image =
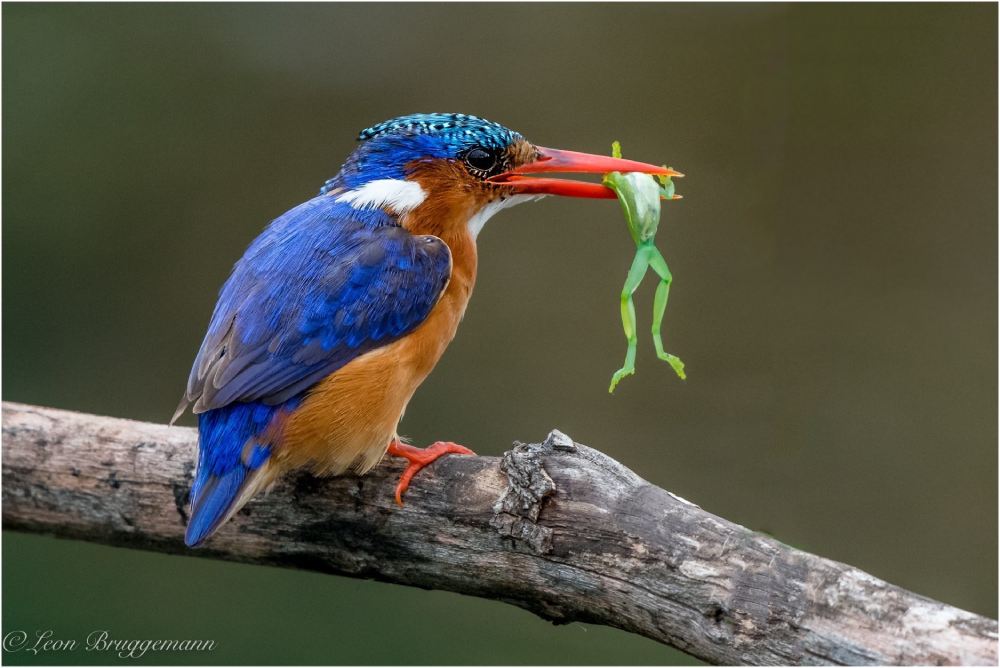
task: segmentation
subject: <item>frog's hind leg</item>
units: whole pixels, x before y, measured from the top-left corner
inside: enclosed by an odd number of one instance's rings
[[[621,295],[621,311],[623,327],[628,341],[627,355],[624,366],[613,375],[609,391],[612,392],[619,381],[625,376],[634,373],[634,366],[637,342],[635,316],[635,310],[632,295],[638,287],[647,270],[649,263],[648,247],[639,246]]]
[[[685,379],[684,364],[679,358],[664,351],[661,336],[661,325],[668,299],[669,291],[672,280],[672,276],[665,261],[659,251],[654,248],[649,260],[650,265],[657,273],[661,279],[656,291],[654,302],[652,333],[656,350],[658,357],[669,363],[681,379]]]

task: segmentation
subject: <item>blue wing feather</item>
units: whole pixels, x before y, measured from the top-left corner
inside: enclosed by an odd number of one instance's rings
[[[186,395],[198,413],[234,403],[259,400],[272,405],[281,403],[358,356],[407,335],[427,317],[450,278],[450,253],[446,244],[435,237],[413,236],[382,211],[357,211],[323,195],[301,205],[273,222],[251,245],[222,289],[209,329],[190,376]]]
[[[222,289],[206,335],[192,369],[182,407],[192,400],[199,417],[199,466],[192,489],[192,515],[185,540],[197,546],[231,514],[241,494],[270,454],[269,445],[261,440],[275,416],[298,405],[305,390],[360,355],[401,338],[424,322],[450,279],[451,259],[447,244],[434,237],[412,235],[381,210],[358,211],[325,195],[304,203],[275,220],[249,247]]]

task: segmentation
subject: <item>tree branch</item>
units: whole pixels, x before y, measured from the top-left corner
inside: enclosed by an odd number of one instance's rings
[[[280,481],[269,495],[254,500],[199,551],[182,544],[196,447],[195,430],[3,403],[3,528],[157,551],[333,573],[503,600],[559,624],[577,621],[613,626],[657,640],[715,664],[998,664],[997,622],[905,591],[849,566],[803,552],[713,515],[645,481],[614,460],[555,431],[541,444],[517,444],[501,458],[449,456],[420,473],[407,493],[403,509],[395,504],[392,491],[403,464],[390,458],[368,475],[321,479],[300,472]]]

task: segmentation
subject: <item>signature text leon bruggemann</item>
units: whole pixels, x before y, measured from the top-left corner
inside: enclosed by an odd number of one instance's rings
[[[98,630],[91,633],[82,644],[72,639],[54,639],[52,630],[37,630],[32,638],[27,632],[19,630],[5,634],[2,644],[3,652],[15,652],[22,651],[37,655],[42,652],[74,651],[80,649],[90,652],[112,652],[122,659],[142,657],[147,651],[213,651],[215,642],[211,640],[135,640],[111,638],[107,630]]]

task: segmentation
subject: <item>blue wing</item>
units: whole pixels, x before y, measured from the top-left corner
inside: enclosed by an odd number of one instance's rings
[[[450,280],[451,258],[447,244],[433,236],[413,236],[381,210],[358,211],[325,195],[304,203],[277,219],[253,242],[222,289],[206,336],[192,368],[184,398],[174,419],[192,402],[199,417],[199,464],[192,490],[192,514],[186,538],[189,545],[199,544],[238,508],[244,490],[271,453],[263,436],[279,411],[296,407],[306,389],[360,355],[406,336],[425,320]]]
[[[261,401],[268,405],[281,404],[360,355],[404,337],[426,319],[451,277],[451,255],[446,243],[434,236],[413,236],[382,211],[357,211],[325,195],[302,204],[276,220],[253,242],[222,289],[209,329],[190,374],[185,400],[194,403],[195,414],[236,402]]]

